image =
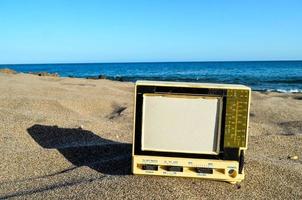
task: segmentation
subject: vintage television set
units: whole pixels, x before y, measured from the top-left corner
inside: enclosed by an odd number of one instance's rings
[[[244,179],[244,153],[247,148],[249,113],[251,90],[250,88],[242,85],[218,84],[192,83],[147,81],[137,81],[135,87],[134,131],[133,136],[132,163],[132,171],[134,174],[191,177],[195,177],[219,180],[234,183],[239,182]]]

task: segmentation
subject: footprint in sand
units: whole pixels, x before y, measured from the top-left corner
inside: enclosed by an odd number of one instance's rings
[[[283,122],[279,123],[279,127],[280,125],[283,129],[285,133],[282,134],[285,135],[295,135],[302,134],[302,121],[290,121],[286,122]]]
[[[300,100],[302,100],[302,96],[297,96],[293,97],[293,99]]]

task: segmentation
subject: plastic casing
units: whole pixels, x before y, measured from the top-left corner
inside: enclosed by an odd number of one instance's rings
[[[244,152],[247,148],[248,134],[249,117],[251,94],[251,88],[243,85],[227,84],[196,83],[180,82],[149,81],[137,81],[135,87],[134,120],[133,140],[132,159],[132,170],[133,174],[184,177],[189,177],[209,179],[224,181],[235,183],[242,181],[244,178],[244,169],[239,174],[239,161],[235,160],[211,159],[181,157],[156,156],[150,155],[136,155],[134,150],[135,144],[135,123],[143,123],[141,122],[136,122],[136,102],[137,87],[144,86],[173,87],[191,88],[222,89],[227,90],[228,94],[226,108],[225,123],[225,133],[224,146],[231,147],[235,147]],[[182,172],[174,171],[167,171],[167,166],[178,166],[183,168]],[[201,168],[212,169],[212,173],[200,173],[196,172],[196,168]],[[158,166],[158,170],[146,170],[141,167],[145,165],[154,165]]]

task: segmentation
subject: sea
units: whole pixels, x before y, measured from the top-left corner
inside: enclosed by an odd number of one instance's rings
[[[42,72],[57,73],[62,77],[95,78],[101,77],[113,80],[133,82],[137,80],[152,80],[171,81],[192,82],[215,83],[243,84],[249,86],[254,90],[261,91],[272,91],[288,93],[295,93],[302,92],[302,61],[230,61],[226,62],[152,62],[130,63],[85,63],[55,64],[18,64],[0,65],[0,68],[9,68],[23,73],[34,72]]]

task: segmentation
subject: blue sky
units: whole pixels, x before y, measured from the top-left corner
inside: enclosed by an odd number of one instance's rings
[[[168,61],[213,61],[236,60],[297,60],[302,59],[302,1],[298,0],[264,0],[243,1],[225,0],[118,0],[99,1],[85,0],[80,1],[72,0],[0,0],[0,64],[19,63],[49,63],[72,62],[123,62]]]

